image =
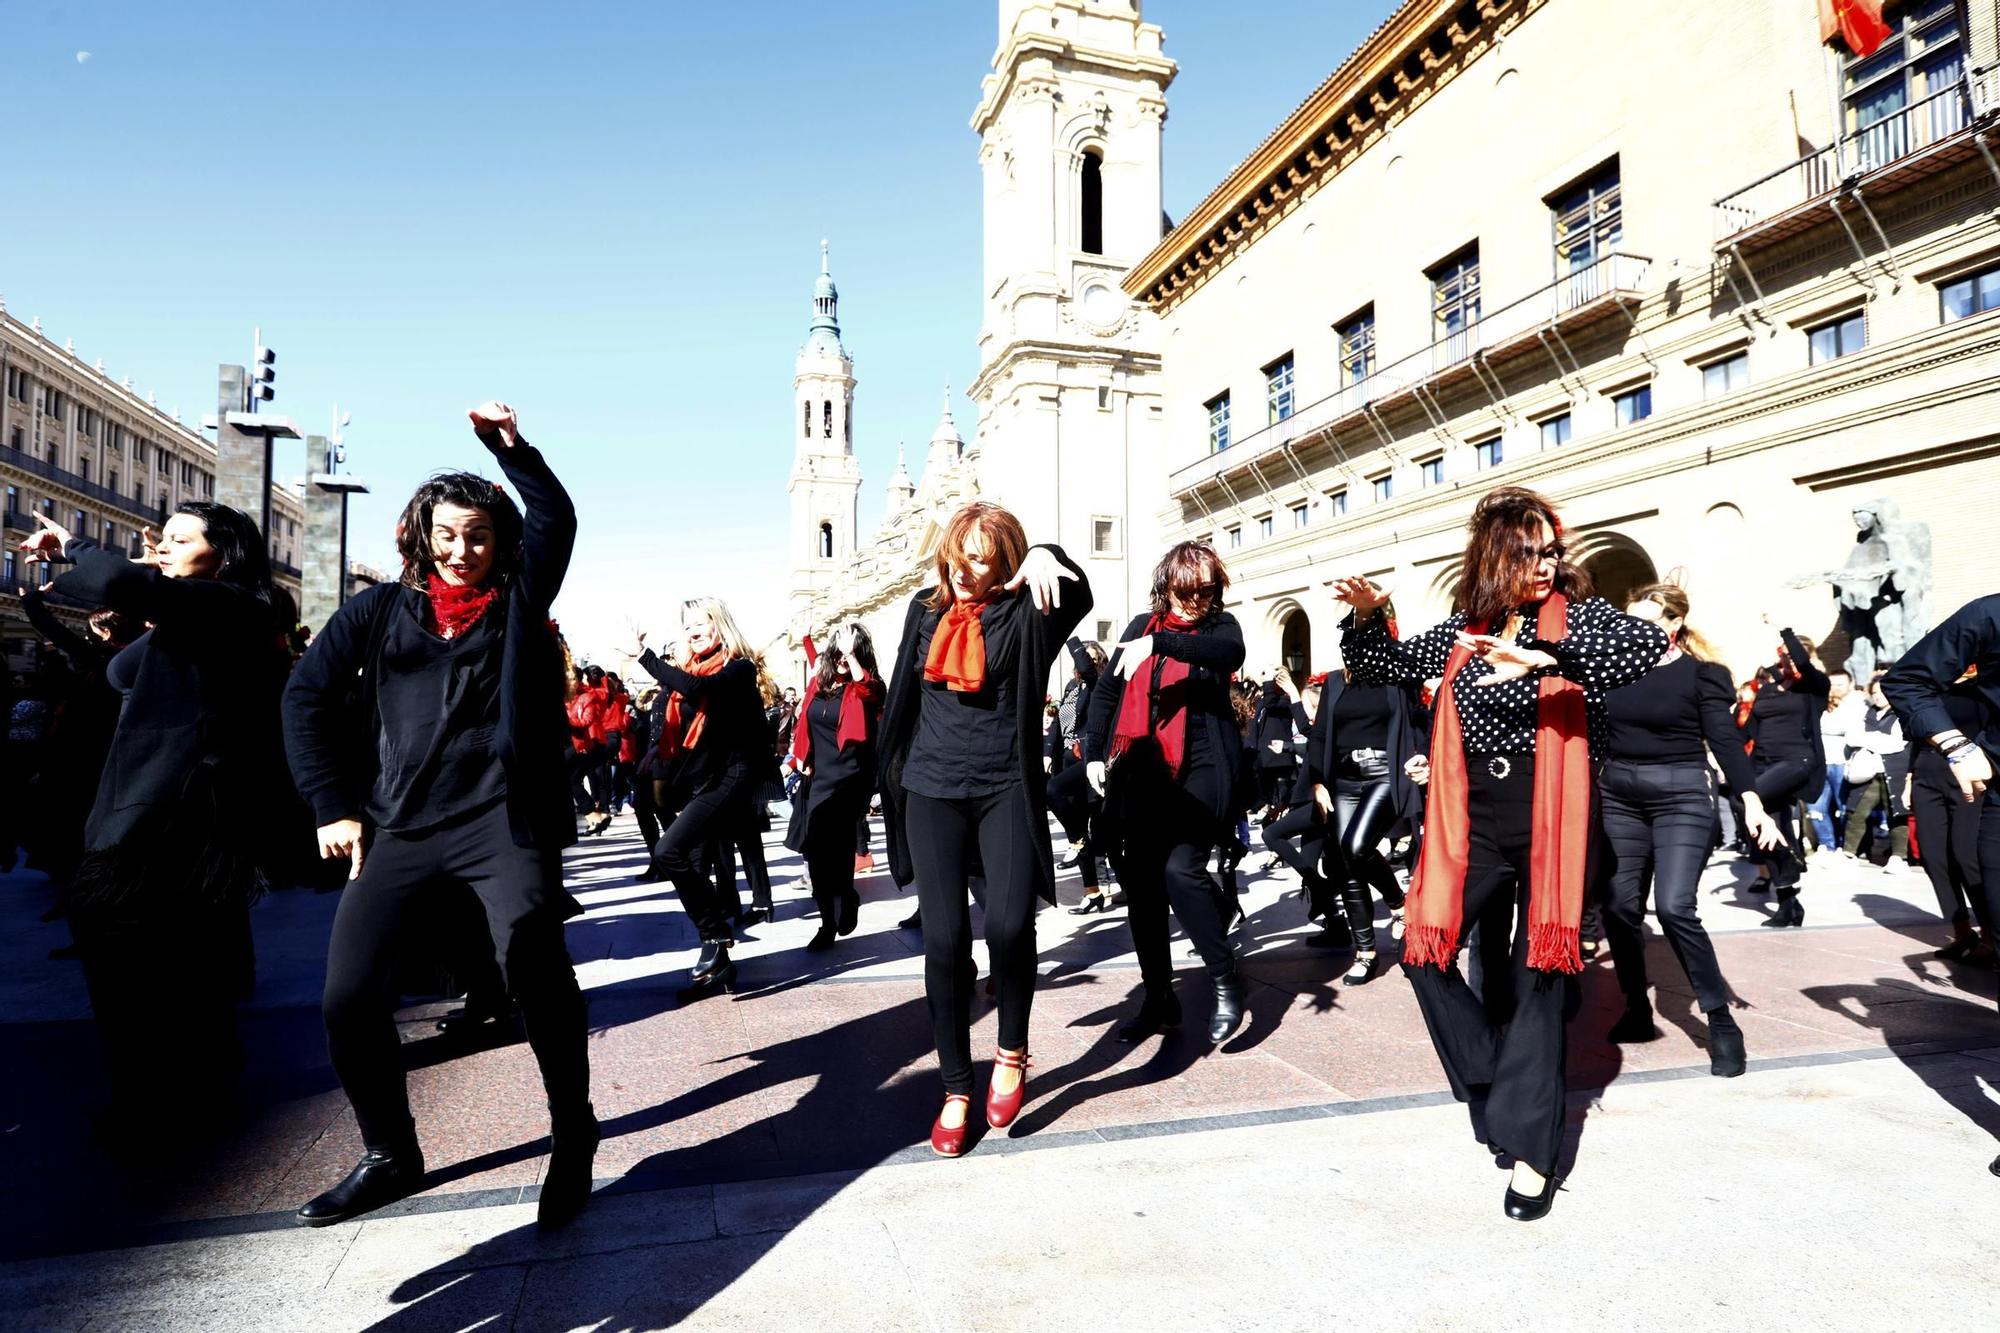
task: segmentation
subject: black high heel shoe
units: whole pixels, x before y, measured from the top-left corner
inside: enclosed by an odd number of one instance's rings
[[[1547,1177],[1542,1191],[1535,1196],[1522,1195],[1515,1190],[1510,1182],[1505,1192],[1503,1205],[1505,1214],[1509,1219],[1525,1222],[1537,1220],[1547,1215],[1552,1206],[1553,1199],[1561,1183],[1561,1177],[1551,1175]]]
[[[592,1185],[592,1163],[601,1138],[601,1132],[592,1104],[584,1103],[578,1111],[559,1116],[552,1115],[551,1153],[538,1204],[537,1226],[545,1230],[557,1229],[572,1221],[587,1205]]]
[[[343,1180],[296,1210],[295,1218],[300,1225],[316,1227],[339,1223],[410,1196],[421,1189],[425,1170],[421,1152],[413,1141],[395,1148],[369,1148]]]
[[[1085,894],[1077,906],[1068,909],[1069,914],[1082,916],[1109,911],[1109,895],[1102,893]]]
[[[1148,995],[1134,1020],[1120,1027],[1115,1034],[1115,1040],[1121,1044],[1132,1045],[1146,1040],[1156,1034],[1177,1032],[1182,1024],[1182,1011],[1177,997],[1170,989],[1159,996]]]
[[[1220,1045],[1234,1035],[1242,1023],[1247,988],[1239,974],[1233,969],[1229,974],[1215,979],[1215,1008],[1208,1030],[1209,1041],[1213,1045]]]
[[[691,981],[700,982],[728,961],[729,942],[713,939],[704,939],[700,952],[690,975]]]

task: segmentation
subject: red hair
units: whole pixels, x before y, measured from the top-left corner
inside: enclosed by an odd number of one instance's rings
[[[952,570],[969,564],[966,545],[975,532],[983,535],[989,548],[986,562],[996,577],[996,586],[1011,580],[1024,561],[1029,546],[1020,521],[1007,509],[989,502],[975,501],[960,508],[947,522],[933,557],[936,585],[926,603],[932,609],[941,611],[949,608],[956,600],[951,583]]]
[[[1541,555],[1538,528],[1544,522],[1557,545],[1563,541],[1564,529],[1552,504],[1538,493],[1519,487],[1502,487],[1481,498],[1468,523],[1470,535],[1461,575],[1461,603],[1469,622],[1497,627],[1530,597]],[[1590,596],[1591,586],[1588,575],[1559,556],[1554,588],[1572,599]]]

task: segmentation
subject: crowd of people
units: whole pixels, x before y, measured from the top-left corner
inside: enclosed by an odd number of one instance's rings
[[[1176,921],[1207,976],[1205,1040],[1221,1047],[1245,1021],[1240,888],[1252,837],[1297,873],[1310,946],[1347,953],[1346,985],[1365,985],[1399,961],[1450,1086],[1509,1175],[1505,1214],[1532,1221],[1553,1203],[1564,1115],[1566,1027],[1600,920],[1625,1004],[1610,1041],[1656,1037],[1642,924],[1648,901],[1706,1019],[1712,1073],[1730,1078],[1748,1067],[1735,997],[1697,912],[1699,879],[1719,847],[1751,857],[1773,929],[1803,924],[1813,855],[1921,860],[1947,927],[1940,956],[1991,965],[2000,885],[2000,790],[1987,790],[2000,740],[2000,596],[1971,603],[1863,689],[1815,664],[1813,644],[1775,625],[1773,661],[1739,686],[1697,630],[1686,590],[1657,582],[1615,606],[1594,595],[1549,501],[1518,487],[1492,491],[1472,513],[1457,611],[1406,637],[1386,589],[1358,576],[1332,582],[1345,611],[1335,670],[1249,672],[1224,559],[1204,542],[1179,542],[1158,560],[1146,604],[1111,645],[1075,636],[1094,602],[1087,571],[994,503],[967,504],[942,529],[930,583],[911,598],[887,676],[865,626],[821,626],[803,691],[780,689],[722,601],[690,597],[664,647],[629,645],[646,687],[574,659],[551,616],[578,530],[570,497],[503,403],[470,414],[512,492],[472,472],[433,476],[408,501],[397,530],[403,577],[350,599],[308,644],[275,590],[253,520],[219,504],[184,504],[137,560],[42,521],[25,554],[64,566],[45,596],[90,613],[83,633],[24,595],[49,652],[12,717],[10,771],[33,775],[26,853],[56,880],[88,984],[112,1089],[107,1133],[158,1125],[160,1081],[221,1094],[241,1061],[233,1010],[254,974],[248,908],[269,886],[339,887],[322,1000],[329,1051],[366,1149],[350,1173],[297,1210],[308,1226],[351,1219],[422,1188],[424,1165],[395,1034],[405,948],[413,942],[461,981],[469,1026],[517,1007],[546,1093],[552,1141],[539,1221],[561,1227],[587,1204],[599,1129],[591,1100],[583,997],[565,943],[564,849],[631,809],[649,856],[641,880],[669,883],[700,944],[682,1001],[737,990],[736,933],[775,910],[764,846],[774,804],[790,807],[784,845],[802,857],[819,926],[805,950],[828,951],[856,929],[876,808],[895,885],[913,889],[942,1098],[929,1141],[946,1158],[966,1151],[975,1077],[975,897],[998,1022],[982,1115],[1005,1130],[1027,1099],[1039,912],[1058,899],[1053,820],[1083,887],[1075,914],[1124,912],[1143,986],[1112,1036],[1128,1045],[1174,1035],[1184,1022],[1170,941]]]

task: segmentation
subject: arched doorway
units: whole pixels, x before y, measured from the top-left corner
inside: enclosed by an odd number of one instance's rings
[[[1571,557],[1591,579],[1596,593],[1621,610],[1629,601],[1631,593],[1639,587],[1658,581],[1657,567],[1642,546],[1625,535],[1613,531],[1581,535],[1572,546]]]
[[[1312,664],[1311,626],[1309,617],[1303,609],[1295,606],[1282,618],[1280,633],[1280,659],[1296,682],[1302,684],[1311,673]]]

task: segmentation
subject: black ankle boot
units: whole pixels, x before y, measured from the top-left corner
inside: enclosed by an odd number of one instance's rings
[[[1726,1006],[1708,1012],[1711,1054],[1711,1074],[1718,1077],[1733,1077],[1743,1074],[1748,1066],[1743,1032]]]
[[[1118,1029],[1114,1038],[1121,1044],[1137,1044],[1158,1033],[1178,1031],[1182,1023],[1182,1011],[1177,997],[1170,988],[1163,992],[1147,995],[1138,1014],[1133,1021]]]
[[[804,947],[807,952],[823,952],[834,947],[837,937],[836,927],[827,920],[823,914],[822,923],[815,934]]]
[[[538,1225],[544,1229],[554,1229],[566,1225],[580,1213],[588,1201],[592,1185],[592,1165],[601,1135],[592,1104],[584,1103],[578,1111],[552,1116],[551,1154],[538,1205]]]
[[[1615,1043],[1637,1043],[1655,1040],[1660,1034],[1654,1022],[1650,1006],[1644,998],[1627,999],[1624,1013],[1608,1032],[1609,1039]]]
[[[1797,889],[1779,889],[1779,898],[1772,915],[1761,923],[1764,927],[1775,928],[1797,927],[1803,925],[1804,915],[1797,894]]]
[[[690,974],[690,982],[700,983],[728,962],[729,942],[718,939],[704,939],[696,962]]]
[[[1215,991],[1215,1008],[1207,1034],[1212,1045],[1219,1045],[1228,1040],[1241,1026],[1247,989],[1238,972],[1233,968],[1228,974],[1214,979]]]
[[[318,1227],[338,1223],[403,1199],[421,1189],[425,1169],[421,1153],[413,1138],[408,1143],[392,1148],[369,1148],[344,1180],[299,1208],[295,1215],[299,1225]]]

